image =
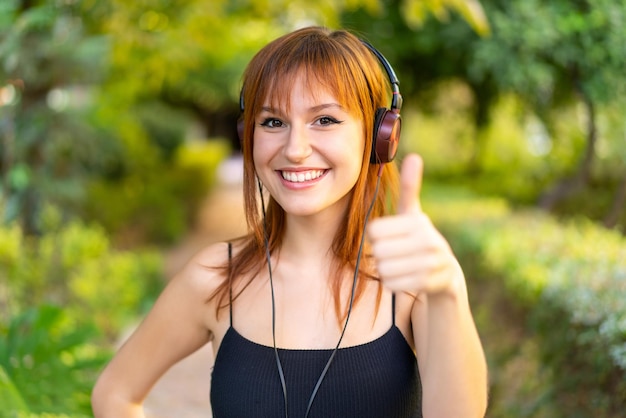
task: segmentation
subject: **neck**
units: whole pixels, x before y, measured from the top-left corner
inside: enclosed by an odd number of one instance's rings
[[[324,259],[330,256],[330,251],[339,223],[337,222],[327,222],[323,220],[313,221],[309,219],[287,217],[286,228],[283,243],[281,250],[281,254],[288,253],[294,256],[305,259],[310,258]]]
[[[286,226],[281,253],[288,249],[296,255],[305,257],[312,255],[316,255],[323,258],[329,256],[331,247],[336,234],[340,227],[346,215],[347,207],[347,199],[343,199],[342,201],[320,212],[307,216],[286,215]]]

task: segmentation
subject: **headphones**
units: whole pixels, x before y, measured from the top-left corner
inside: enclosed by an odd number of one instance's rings
[[[390,108],[378,108],[375,113],[372,149],[370,156],[370,163],[375,164],[384,164],[392,161],[396,155],[400,138],[401,128],[401,120],[400,111],[403,102],[399,87],[399,81],[391,65],[385,57],[374,47],[368,42],[361,40],[361,43],[373,53],[384,68],[390,82],[392,89],[392,100]],[[243,142],[244,121],[240,119],[237,124],[237,131],[240,141]],[[240,110],[242,114],[244,110],[243,88],[240,93]]]

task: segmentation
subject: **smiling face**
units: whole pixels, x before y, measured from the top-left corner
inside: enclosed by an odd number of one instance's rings
[[[363,121],[349,111],[324,87],[307,81],[300,74],[296,79],[288,99],[279,104],[266,101],[255,118],[253,160],[257,175],[276,201],[288,215],[309,216],[320,214],[341,216],[345,213],[350,193],[360,175],[365,143]]]
[[[332,31],[325,28],[311,27],[291,32],[269,43],[254,56],[244,71],[240,102],[242,113],[240,137],[244,162],[244,176],[243,183],[246,220],[257,246],[269,244],[270,252],[281,246],[287,226],[286,217],[294,215],[305,216],[336,213],[340,214],[326,220],[335,228],[334,251],[342,261],[352,260],[362,233],[369,202],[380,192],[371,213],[373,217],[386,211],[386,196],[394,193],[395,166],[370,164],[375,111],[379,108],[387,107],[391,93],[379,61],[358,38],[346,31]],[[273,196],[268,200],[259,200],[258,176]]]

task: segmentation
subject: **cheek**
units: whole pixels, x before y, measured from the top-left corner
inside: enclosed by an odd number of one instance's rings
[[[263,141],[259,140],[255,137],[253,140],[252,158],[255,168],[259,166],[263,161],[266,161],[269,151],[267,145],[267,141]]]
[[[254,172],[265,185],[269,179],[269,165],[271,160],[277,151],[271,147],[271,141],[263,141],[259,140],[254,142],[252,153],[252,163]]]
[[[363,131],[360,129],[355,131],[352,138],[354,138],[348,147],[349,148],[350,156],[353,160],[356,165],[360,168],[363,162],[366,146],[365,142],[366,140],[364,136]]]
[[[344,174],[348,183],[355,184],[361,174],[361,169],[363,165],[368,163],[369,159],[368,157],[364,163],[365,144],[363,139],[362,130],[354,133],[353,139],[345,142],[342,146],[338,147],[334,151],[341,159],[347,171]]]

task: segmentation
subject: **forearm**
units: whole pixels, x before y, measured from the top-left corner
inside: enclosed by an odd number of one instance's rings
[[[464,283],[461,283],[459,291],[428,296],[428,321],[427,325],[428,333],[423,377],[424,395],[424,416],[428,418],[445,417],[471,418],[484,416],[487,403],[487,367],[481,343],[473,321],[467,301]]]

